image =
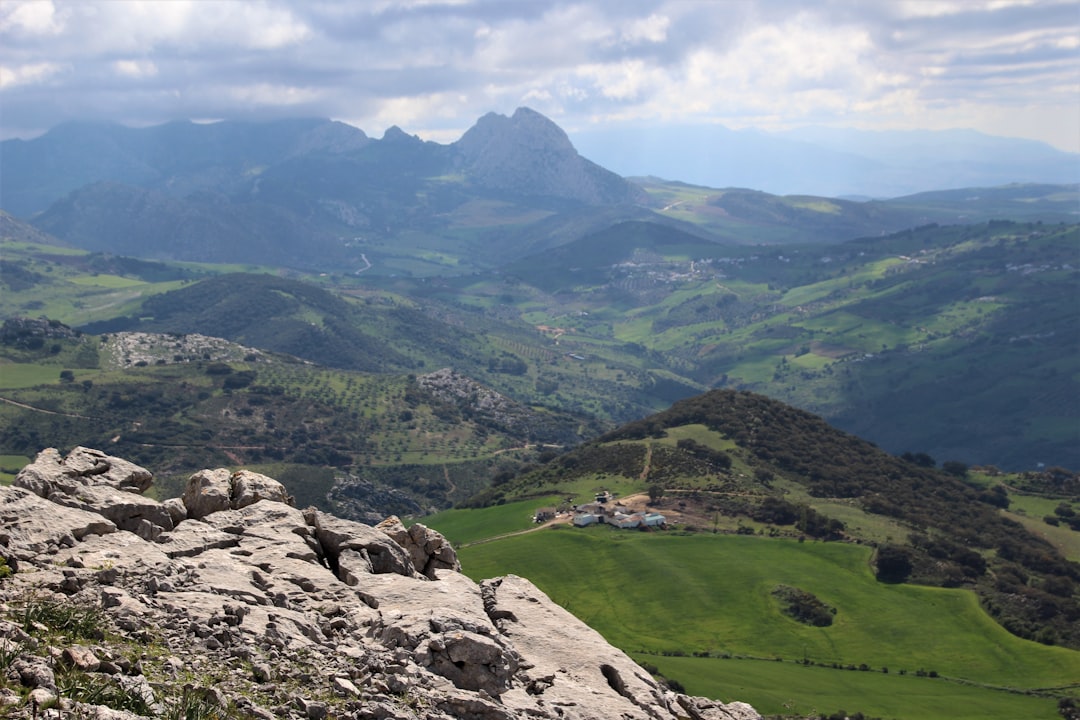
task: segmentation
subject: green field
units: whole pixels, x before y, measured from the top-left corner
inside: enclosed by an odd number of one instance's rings
[[[692,695],[714,695],[725,702],[753,699],[752,704],[760,713],[815,718],[842,710],[848,713],[863,712],[866,716],[904,720],[991,720],[995,719],[1060,720],[1056,699],[1039,695],[991,689],[933,678],[890,672],[835,669],[766,660],[647,656],[637,658],[655,665],[665,676],[678,679]]]
[[[980,609],[976,596],[969,591],[877,583],[869,570],[869,547],[719,535],[681,536],[629,533],[602,528],[545,530],[461,549],[464,571],[476,579],[510,573],[525,576],[620,648],[651,661],[696,693],[763,704],[765,710],[795,697],[800,707],[834,711],[840,707],[899,718],[956,718],[955,707],[969,694],[982,699],[971,707],[1002,708],[992,713],[976,712],[963,717],[1006,718],[1051,715],[1018,713],[1018,706],[1053,709],[1055,700],[1045,699],[1027,706],[1028,698],[1003,692],[1005,688],[1027,691],[1068,686],[1080,679],[1080,653],[1021,640],[1007,633]],[[826,628],[805,626],[785,616],[769,593],[779,583],[807,590],[838,611],[833,625]],[[730,692],[731,679],[743,667],[760,667],[746,662],[726,664],[713,659],[727,655],[770,659],[787,673],[820,674],[777,702],[774,674],[753,680],[740,695]],[[899,692],[898,683],[910,681],[913,694],[927,688],[926,699],[908,705],[897,699],[882,703],[882,692]],[[841,667],[865,665],[875,673],[854,673],[830,669],[833,663]],[[940,674],[937,685],[925,678],[908,679],[920,670]],[[708,660],[670,658],[671,654],[708,655]],[[799,660],[829,666],[828,670],[793,665]],[[955,699],[949,702],[933,700],[940,695]]]
[[[9,485],[13,481],[15,476],[21,469],[32,461],[32,459],[21,455],[0,455],[0,485]]]
[[[560,500],[559,496],[549,496],[473,510],[448,510],[423,518],[423,524],[437,528],[455,547],[462,547],[484,539],[522,530],[526,530],[533,526],[533,517],[537,509],[557,504]]]

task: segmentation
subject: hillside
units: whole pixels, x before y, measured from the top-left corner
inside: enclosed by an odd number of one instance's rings
[[[79,247],[95,251],[188,261],[269,263],[303,269],[379,268],[379,272],[417,272],[419,257],[441,245],[455,244],[462,259],[477,254],[475,244],[494,243],[493,227],[513,228],[586,206],[628,206],[648,201],[643,190],[579,156],[561,129],[539,114],[522,107],[510,117],[487,114],[455,144],[426,143],[394,127],[376,141],[357,129],[326,120],[294,120],[260,123],[173,124],[141,129],[69,123],[31,141],[4,141],[0,146],[5,171],[0,195],[5,210],[32,220],[37,227]]]
[[[911,451],[1016,470],[1043,464],[1080,467],[1075,371],[1080,335],[1070,299],[1080,294],[1075,263],[1078,226],[997,221],[969,226],[926,226],[889,235],[841,243],[746,248],[710,242],[661,225],[621,224],[507,267],[521,316],[538,325],[561,328],[560,343],[576,343],[579,354],[610,354],[616,344],[675,374],[687,388],[724,386],[755,390],[823,415],[842,428],[869,437],[893,453]],[[545,294],[534,300],[524,288],[535,288]]]
[[[634,480],[697,510],[699,516],[742,518],[775,528],[786,528],[805,537],[877,544],[877,572],[880,580],[975,588],[988,612],[1015,635],[1080,649],[1080,597],[1077,592],[1080,564],[1064,559],[1059,550],[1000,512],[1009,505],[1007,488],[991,478],[989,484],[971,479],[967,465],[945,462],[940,470],[926,455],[895,457],[860,439],[834,429],[817,416],[753,393],[719,390],[675,403],[670,409],[622,427],[508,483],[496,486],[474,499],[473,504],[485,505],[533,496],[581,494],[580,481],[605,484]],[[1069,493],[1062,484],[1056,493]]]
[[[401,277],[464,276],[511,263],[630,219],[665,222],[720,242],[738,244],[832,242],[892,232],[933,222],[969,223],[1002,218],[1048,222],[1075,221],[1076,185],[1025,185],[925,194],[888,201],[861,202],[810,195],[779,196],[738,188],[719,189],[651,179],[631,182],[580,155],[563,129],[537,112],[521,107],[509,117],[489,112],[452,144],[428,143],[393,126],[378,140],[355,128],[326,120],[299,119],[264,122],[177,123],[136,129],[97,124],[67,123],[32,141],[10,140],[0,144],[5,173],[0,182],[0,205],[70,245],[97,252],[190,262],[269,264],[297,270]]]
[[[892,453],[914,452],[1014,471],[1046,466],[1080,467],[1075,377],[1080,335],[1068,298],[1080,295],[1074,263],[1078,226],[996,221],[966,226],[929,226],[855,241],[780,247],[749,247],[715,241],[708,234],[686,232],[687,225],[637,220],[610,224],[543,250],[492,273],[418,278],[322,273],[286,277],[271,268],[158,263],[47,245],[5,241],[0,308],[6,316],[45,316],[94,332],[130,330],[214,335],[344,369],[410,374],[449,366],[518,401],[616,422],[628,422],[709,387],[735,387],[761,392],[822,415],[845,430],[870,438]]]
[[[834,717],[866,716],[918,720],[1045,718],[1066,717],[1077,701],[1080,553],[1080,475],[1059,469],[1015,476],[947,461],[939,469],[928,455],[891,456],[865,441],[832,428],[820,418],[753,393],[719,390],[685,400],[497,484],[468,505],[426,519],[456,544],[470,573],[512,572],[529,576],[557,601],[598,628],[610,641],[694,692],[717,694],[734,687],[764,712],[799,719],[840,706]],[[596,497],[609,494],[606,515],[644,510],[664,517],[663,527],[624,531],[607,524],[573,527],[568,513],[536,526],[529,517],[544,508],[569,513],[573,507],[596,514]]]
[[[252,467],[274,472],[301,500],[357,519],[379,514],[421,515],[461,501],[488,486],[491,476],[509,472],[536,456],[543,445],[571,445],[600,431],[589,419],[522,405],[464,378],[437,371],[428,375],[376,375],[330,369],[215,338],[194,334],[113,333],[103,337],[81,334],[55,321],[6,321],[0,334],[0,452],[6,474],[45,445],[67,447],[92,442],[158,467],[163,487],[173,490],[185,475],[206,464]]]

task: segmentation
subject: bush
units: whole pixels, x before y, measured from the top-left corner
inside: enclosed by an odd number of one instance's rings
[[[876,563],[876,576],[879,581],[893,583],[901,583],[907,580],[913,569],[911,554],[909,550],[903,547],[892,545],[883,545],[878,549]]]
[[[784,585],[778,585],[771,593],[784,603],[783,610],[785,614],[802,623],[817,627],[825,627],[832,624],[836,609],[824,603],[813,594],[801,589]]]

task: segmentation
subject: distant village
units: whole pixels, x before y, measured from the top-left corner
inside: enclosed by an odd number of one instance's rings
[[[637,529],[660,528],[666,526],[666,519],[662,514],[649,511],[639,511],[633,512],[616,502],[611,494],[607,491],[596,494],[594,502],[571,506],[572,524],[577,527],[585,527],[596,524],[608,524],[621,529]],[[559,513],[555,507],[539,508],[534,515],[534,522],[543,523],[556,518]]]

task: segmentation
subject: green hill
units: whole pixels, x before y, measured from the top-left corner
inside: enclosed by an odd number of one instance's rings
[[[97,336],[78,333],[55,321],[7,321],[0,332],[0,456],[9,475],[45,447],[69,448],[78,445],[109,447],[142,464],[160,468],[162,493],[178,494],[187,475],[201,468],[221,466],[258,468],[282,480],[302,503],[330,507],[352,517],[379,514],[421,515],[460,502],[489,485],[491,477],[513,471],[548,445],[571,445],[598,431],[586,418],[521,405],[477,385],[458,381],[469,392],[459,398],[446,395],[422,375],[370,374],[328,368],[201,335],[124,333]]]
[[[990,620],[969,591],[876,583],[868,567],[872,549],[849,544],[704,534],[688,536],[626,532],[607,528],[573,529],[562,527],[466,548],[461,553],[464,570],[474,577],[510,572],[528,577],[558,601],[645,665],[679,682],[690,691],[726,700],[740,696],[764,713],[803,718],[846,708],[848,714],[913,720],[1055,718],[1059,698],[1077,697],[1080,657],[1078,651],[1043,646],[1012,637]],[[830,627],[807,626],[786,616],[772,593],[780,585],[799,587],[837,610]]]
[[[925,454],[894,457],[865,441],[832,428],[819,417],[753,393],[719,390],[689,399],[500,482],[469,502],[484,508],[450,510],[425,520],[459,543],[465,571],[478,577],[509,572],[524,575],[645,665],[704,695],[733,698],[734,688],[763,711],[789,717],[842,708],[871,717],[920,718],[1054,718],[1059,701],[1066,705],[1080,698],[1080,602],[1077,546],[1080,476],[1063,470],[1010,476],[949,462],[940,468]],[[600,491],[615,492],[614,507],[650,508],[668,518],[667,529],[640,532],[610,527],[534,526],[529,518],[538,508],[591,502]],[[1059,531],[1053,543],[1041,538],[1044,529]]]
[[[1000,511],[1010,504],[1007,487],[997,482],[975,481],[962,463],[946,463],[938,470],[929,456],[893,457],[866,441],[834,429],[817,416],[753,393],[719,390],[675,403],[670,409],[622,427],[508,483],[484,491],[472,504],[487,505],[531,497],[585,498],[616,478],[638,483],[639,492],[651,486],[651,495],[667,496],[670,509],[690,514],[697,529],[718,528],[721,516],[730,531],[871,543],[878,548],[875,561],[879,577],[886,581],[912,581],[946,587],[973,587],[987,611],[1015,635],[1080,648],[1080,599],[1077,595],[1080,565],[1065,558],[1061,551]],[[1055,492],[1069,492],[1060,484]]]
[[[561,343],[575,343],[582,354],[618,347],[672,373],[687,387],[732,387],[755,390],[823,415],[844,429],[873,439],[891,452],[918,451],[945,458],[992,464],[1014,470],[1046,465],[1080,466],[1080,418],[1077,413],[1076,357],[1080,356],[1080,329],[1071,300],[1080,293],[1075,260],[1079,226],[997,221],[971,226],[926,226],[889,235],[833,244],[746,248],[707,242],[658,225],[622,224],[507,268],[518,283],[515,294],[523,318],[562,330]],[[533,300],[523,288],[543,290],[542,300]]]

